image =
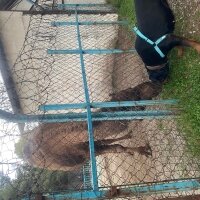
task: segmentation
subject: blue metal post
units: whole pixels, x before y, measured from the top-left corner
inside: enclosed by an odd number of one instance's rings
[[[94,191],[98,191],[98,185],[97,170],[95,154],[94,141],[93,132],[92,117],[90,105],[89,91],[88,90],[87,80],[85,68],[83,53],[80,31],[79,26],[79,21],[77,7],[76,5],[75,16],[76,14],[76,20],[77,26],[76,24],[77,30],[77,36],[80,53],[80,58],[82,74],[83,81],[85,94],[85,98],[87,106],[86,105],[87,110],[88,128],[90,150],[90,154],[92,173],[92,183],[93,189]]]

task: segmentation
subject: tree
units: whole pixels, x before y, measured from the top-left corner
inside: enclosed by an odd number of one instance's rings
[[[1,171],[0,172],[0,188],[4,188],[10,181],[10,177],[9,177],[6,175]]]
[[[12,182],[9,176],[6,175],[2,172],[0,172],[0,200],[7,200],[12,199],[10,200],[14,199],[12,200],[16,199],[15,191],[14,191],[12,186]]]
[[[83,180],[82,179],[82,172],[72,172],[54,171],[50,171],[46,169],[43,169],[35,168],[27,164],[25,164],[21,166],[18,166],[17,171],[17,178],[11,182],[15,191],[18,196],[21,196],[25,194],[30,195],[37,193],[44,193],[67,190],[80,189],[82,185]],[[26,137],[21,136],[20,140],[15,144],[15,152],[18,156],[19,158],[23,158],[23,151],[24,145],[26,142]]]
[[[15,143],[15,153],[18,157],[22,159],[23,157],[23,149],[26,142],[26,141],[25,137],[22,137],[22,135],[17,143]]]

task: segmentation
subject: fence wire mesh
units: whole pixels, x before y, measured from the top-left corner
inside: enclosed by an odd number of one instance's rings
[[[24,123],[24,128],[19,129],[20,124],[8,122],[1,120],[0,142],[1,150],[0,163],[1,167],[0,186],[1,199],[21,199],[25,194],[29,199],[37,193],[49,193],[58,194],[92,189],[87,128],[87,122],[43,123]],[[116,186],[126,186],[136,184],[151,183],[191,178],[196,178],[200,176],[199,159],[192,156],[188,149],[188,145],[183,133],[175,118],[163,119],[152,118],[151,120],[144,119],[136,120],[121,120],[109,121],[107,116],[107,120],[93,123],[99,188],[105,188]],[[42,111],[38,109],[40,105],[53,104],[85,103],[80,60],[80,55],[62,55],[48,54],[46,50],[69,50],[78,49],[76,26],[52,26],[51,23],[55,21],[75,21],[75,15],[36,15],[26,16],[13,14],[13,18],[17,17],[23,22],[25,31],[25,38],[21,51],[16,53],[17,57],[16,61],[9,53],[10,43],[6,42],[6,33],[2,31],[8,61],[11,65],[10,69],[18,96],[22,113],[32,115],[43,114],[78,113],[84,113],[86,109],[75,109],[56,111]],[[84,55],[84,59],[91,103],[92,102],[120,101],[129,100],[162,99],[151,92],[147,97],[130,96],[126,94],[128,88],[133,88],[149,80],[141,61],[136,53],[120,53],[122,54],[98,55]],[[81,26],[80,29],[83,49],[134,49],[134,36],[123,26],[113,25],[101,25]],[[158,195],[154,194],[146,197],[139,193],[129,198],[118,198],[122,199],[161,199],[172,197],[198,194],[198,191],[181,192]],[[80,21],[110,21],[114,22],[118,20],[118,14],[107,14],[105,15],[79,15]],[[11,105],[15,99],[8,97],[5,85],[1,79],[0,89],[1,93],[1,110],[12,112]],[[139,112],[145,109],[150,111],[157,110],[165,110],[169,108],[166,104],[134,108]],[[93,112],[103,111],[105,115],[113,109],[100,109],[92,108]],[[49,1],[38,1],[38,5],[47,5]],[[6,26],[14,25],[11,18]],[[65,1],[65,3],[74,3],[74,1]],[[151,148],[152,155],[148,154]],[[92,3],[93,1],[85,2],[83,3]],[[14,38],[8,38],[14,42]],[[170,109],[176,110],[176,106]],[[127,106],[126,110],[131,111]],[[123,90],[123,96],[120,95]]]

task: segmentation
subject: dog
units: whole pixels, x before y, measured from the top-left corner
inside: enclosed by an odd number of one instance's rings
[[[77,123],[75,122],[68,122],[64,123],[56,123],[42,124],[37,127],[29,132],[30,136],[24,146],[23,150],[24,160],[34,167],[46,169],[55,171],[59,170],[64,171],[73,171],[80,170],[83,166],[90,158],[90,152],[87,131],[87,122],[81,122]],[[109,153],[116,153],[114,154],[126,153],[132,155],[136,152],[147,157],[152,156],[152,151],[150,146],[147,142],[145,146],[131,147],[127,147],[120,144],[113,144],[113,143],[132,138],[130,131],[129,133],[123,136],[116,138],[109,139],[98,139],[94,141],[95,151],[96,156],[103,155]],[[109,122],[101,122],[95,126],[94,135],[100,138],[100,135],[105,138],[111,133],[105,131]],[[110,125],[114,128],[115,122],[111,122]],[[120,129],[118,132],[120,133]]]
[[[200,53],[200,43],[196,41],[177,36],[173,34],[175,27],[175,18],[167,0],[134,0],[136,13],[137,23],[137,27],[134,27],[134,31],[137,36],[136,39],[135,48],[144,63],[148,73],[150,80],[154,82],[164,83],[167,79],[169,75],[169,62],[167,56],[170,51],[175,47],[179,47],[179,53],[181,53],[183,47],[191,47],[197,50],[198,53]]]

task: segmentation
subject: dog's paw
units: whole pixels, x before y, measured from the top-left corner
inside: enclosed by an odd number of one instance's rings
[[[152,156],[152,150],[149,144],[148,143],[144,146],[138,147],[138,153],[142,155],[146,155],[144,156],[148,157]]]
[[[133,130],[129,131],[127,135],[126,134],[127,138],[128,139],[132,139],[132,131]]]

